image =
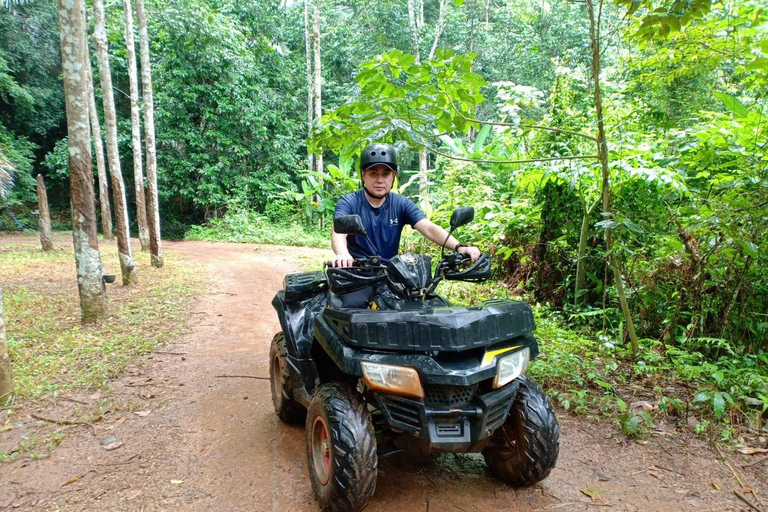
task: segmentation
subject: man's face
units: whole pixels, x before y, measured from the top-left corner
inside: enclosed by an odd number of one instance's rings
[[[395,173],[385,165],[379,164],[370,167],[362,172],[362,177],[365,188],[369,195],[377,199],[385,197],[390,191],[393,185]]]

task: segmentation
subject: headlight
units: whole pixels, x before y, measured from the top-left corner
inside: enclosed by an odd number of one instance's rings
[[[413,368],[407,367],[366,362],[362,362],[363,378],[366,385],[372,389],[407,396],[419,398],[424,398],[424,393],[417,371]]]
[[[494,388],[499,388],[507,384],[515,379],[525,372],[528,366],[530,358],[530,351],[528,347],[501,358],[498,360],[496,377],[494,381]]]

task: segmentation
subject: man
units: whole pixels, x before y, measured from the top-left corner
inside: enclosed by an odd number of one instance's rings
[[[355,214],[360,215],[370,238],[377,248],[380,255],[385,263],[398,253],[401,234],[403,228],[407,223],[428,239],[441,247],[449,235],[446,230],[430,221],[410,199],[398,194],[390,194],[398,168],[393,145],[376,143],[368,146],[362,151],[360,162],[361,177],[363,188],[339,198],[333,217]],[[333,265],[337,267],[348,267],[353,265],[354,258],[366,257],[374,255],[374,248],[361,236],[340,234],[333,231],[332,236],[332,248],[335,254]],[[479,249],[462,244],[451,235],[445,247],[470,256],[475,262],[481,254]]]

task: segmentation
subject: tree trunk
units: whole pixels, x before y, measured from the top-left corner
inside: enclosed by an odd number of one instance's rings
[[[97,172],[99,187],[99,196],[102,226],[102,234],[105,239],[109,240],[113,240],[111,211],[110,207],[106,168],[104,157],[102,136],[95,99],[92,70],[90,58],[87,53],[87,44],[86,47],[86,64],[87,82],[89,101],[89,111],[93,141],[97,163]]]
[[[321,66],[320,28],[320,14],[319,7],[316,2],[313,9],[313,29],[314,51],[314,76],[313,80],[314,90],[314,119],[319,120],[322,116],[322,89]],[[323,155],[321,149],[315,157],[315,170],[319,172],[323,172]]]
[[[136,282],[135,267],[131,252],[126,198],[118,151],[116,119],[116,115],[109,62],[104,16],[104,9],[103,0],[94,0],[93,4],[94,16],[94,39],[97,52],[99,70],[101,81],[104,111],[107,134],[107,153],[113,193],[117,230],[118,249],[123,285],[130,285]]]
[[[10,356],[8,351],[4,315],[2,292],[2,288],[0,285],[0,407],[5,406],[13,396],[14,386]]]
[[[99,320],[107,315],[107,302],[97,236],[88,123],[88,93],[86,73],[82,72],[86,57],[85,47],[86,35],[84,13],[79,3],[59,0],[58,7],[63,77],[67,118],[73,239],[82,322],[89,322]]]
[[[409,19],[409,23],[411,31],[411,42],[415,58],[415,63],[420,64],[420,45],[421,41],[420,34],[420,26],[416,11],[414,0],[408,0],[407,6]]]
[[[601,93],[600,73],[601,69],[600,54],[600,15],[602,11],[602,0],[599,1],[600,12],[596,19],[594,9],[593,0],[586,0],[590,21],[590,34],[592,53],[592,68],[594,84],[594,93],[598,130],[598,154],[602,169],[602,194],[603,216],[604,220],[611,220],[611,196],[609,178],[607,138],[605,133]],[[610,265],[613,272],[616,287],[634,356],[639,350],[637,337],[624,290],[622,277],[612,245],[612,229],[608,226],[605,231],[606,251],[610,260]]]
[[[125,16],[125,35],[129,81],[131,110],[132,144],[136,209],[136,213],[138,228],[138,234],[142,251],[149,250],[149,234],[144,187],[141,141],[141,128],[138,85],[132,8],[131,0],[123,0],[123,5]]]
[[[440,0],[439,8],[438,21],[435,30],[435,35],[434,39],[433,44],[429,53],[429,58],[430,60],[434,58],[440,39],[445,28],[446,23],[445,16],[446,0]]]
[[[594,208],[598,203],[596,200],[591,206],[587,206],[585,198],[582,198],[582,205],[583,215],[579,241],[576,278],[574,296],[574,305],[583,305],[586,301],[585,285],[586,281],[586,266],[584,261],[586,256],[587,242],[589,234],[589,218]]]
[[[305,41],[306,62],[307,92],[308,124],[307,126],[308,140],[312,134],[312,127],[314,115],[313,99],[314,95],[312,69],[312,41],[310,29],[309,12],[309,4],[310,0],[305,0],[304,5],[304,19]],[[311,172],[314,170],[314,156],[309,151],[309,144],[308,147],[308,171]]]
[[[154,122],[153,92],[151,74],[149,42],[144,5],[144,0],[136,0],[136,11],[139,28],[139,38],[141,58],[142,87],[144,106],[144,121],[147,171],[148,217],[151,263],[154,267],[159,268],[163,266],[163,258],[162,254],[157,176],[156,148]]]
[[[51,229],[51,223],[46,190],[42,174],[38,174],[36,179],[37,183],[38,208],[39,214],[38,220],[42,250],[45,251],[50,251],[53,247]]]

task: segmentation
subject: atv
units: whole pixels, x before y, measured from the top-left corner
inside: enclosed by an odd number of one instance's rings
[[[337,268],[326,262],[324,271],[288,275],[273,301],[283,330],[275,335],[270,349],[270,372],[272,399],[276,413],[286,423],[305,423],[309,475],[316,499],[324,511],[359,511],[366,507],[375,492],[378,457],[405,450],[424,452],[481,452],[493,474],[513,486],[527,486],[548,477],[559,454],[559,427],[550,400],[537,383],[525,375],[528,364],[539,352],[530,305],[508,300],[489,300],[479,307],[452,306],[434,291],[441,280],[479,282],[491,277],[490,257],[484,253],[475,263],[462,254],[444,250],[433,274],[429,255],[400,254],[385,263],[377,256],[355,260],[353,267]],[[335,232],[369,238],[359,215],[336,217],[334,225]],[[473,208],[458,208],[451,217],[449,234],[475,217]],[[344,296],[354,292],[366,299],[359,307],[345,306]]]

